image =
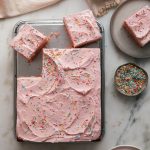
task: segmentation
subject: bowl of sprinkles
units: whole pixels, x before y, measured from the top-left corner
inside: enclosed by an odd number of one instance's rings
[[[147,87],[148,81],[148,76],[147,72],[140,67],[135,64],[131,63],[127,63],[127,64],[122,65],[116,69],[114,80],[116,89],[121,93],[127,96],[136,96],[143,92],[146,87]]]

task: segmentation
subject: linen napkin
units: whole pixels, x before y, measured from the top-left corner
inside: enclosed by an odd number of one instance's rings
[[[0,19],[5,18],[11,17],[27,13],[33,11],[43,8],[56,3],[62,0],[0,0]]]

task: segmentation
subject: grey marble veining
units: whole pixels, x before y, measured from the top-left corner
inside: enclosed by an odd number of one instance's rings
[[[104,26],[105,30],[106,39],[105,48],[106,46],[105,57],[106,85],[105,110],[105,134],[101,142],[93,143],[84,143],[52,144],[43,144],[24,142],[26,143],[17,143],[15,136],[15,102],[13,98],[13,51],[9,48],[8,44],[11,38],[12,32],[13,27],[15,23],[21,20],[52,19],[56,18],[61,19],[65,15],[82,10],[88,8],[84,0],[64,0],[58,4],[48,8],[18,17],[2,20],[0,20],[0,86],[0,140],[0,150],[42,150],[40,149],[49,150],[49,149],[56,150],[82,149],[89,150],[110,150],[110,148],[119,144],[135,145],[143,150],[147,150],[150,149],[150,95],[150,87],[148,84],[147,90],[141,95],[135,98],[128,98],[120,94],[114,89],[113,82],[113,78],[115,71],[118,66],[128,62],[132,62],[136,63],[142,67],[150,74],[150,59],[135,59],[128,56],[117,50],[112,41],[110,35],[109,24],[113,10],[103,17],[98,19]]]

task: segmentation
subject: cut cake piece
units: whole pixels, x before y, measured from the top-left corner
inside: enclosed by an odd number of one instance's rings
[[[23,25],[21,28],[20,28],[18,33],[12,40],[10,44],[12,48],[16,50],[19,53],[25,57],[29,62],[32,61],[32,60],[41,49],[47,44],[48,40],[47,36],[44,35],[40,32],[28,24]]]
[[[150,8],[149,6],[145,6],[131,16],[125,20],[123,25],[124,27],[129,33],[138,44],[139,45],[142,47],[148,43],[149,41],[150,43]]]
[[[63,18],[65,26],[73,44],[73,47],[79,47],[84,45],[98,40],[102,38],[98,25],[94,16],[91,10],[84,10],[84,11],[67,16]]]

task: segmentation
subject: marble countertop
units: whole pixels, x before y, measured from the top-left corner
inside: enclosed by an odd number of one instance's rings
[[[128,62],[132,62],[136,63],[145,69],[149,75],[150,71],[150,59],[135,59],[128,56],[117,50],[114,45],[110,37],[109,24],[112,14],[114,10],[110,11],[108,14],[103,17],[97,20],[102,23],[105,29],[106,39],[105,48],[106,46],[105,57],[106,85],[105,110],[105,133],[103,138],[101,142],[91,143],[85,143],[51,144],[47,143],[43,144],[37,143],[17,143],[15,135],[15,125],[14,121],[15,115],[15,103],[13,97],[14,86],[13,83],[13,51],[9,48],[8,43],[10,41],[12,34],[12,30],[15,23],[21,20],[44,19],[62,19],[63,16],[71,13],[83,10],[89,7],[87,5],[84,0],[65,0],[55,5],[32,13],[17,17],[8,19],[0,20],[0,86],[0,140],[0,150],[39,150],[43,149],[46,150],[50,149],[57,150],[81,149],[90,150],[110,150],[111,147],[124,144],[130,145],[134,145],[144,150],[148,150],[150,146],[150,123],[149,119],[150,107],[150,95],[148,91],[150,90],[150,85],[146,90],[143,95],[135,98],[128,98],[116,92],[113,86],[113,78],[115,70],[118,66]]]

